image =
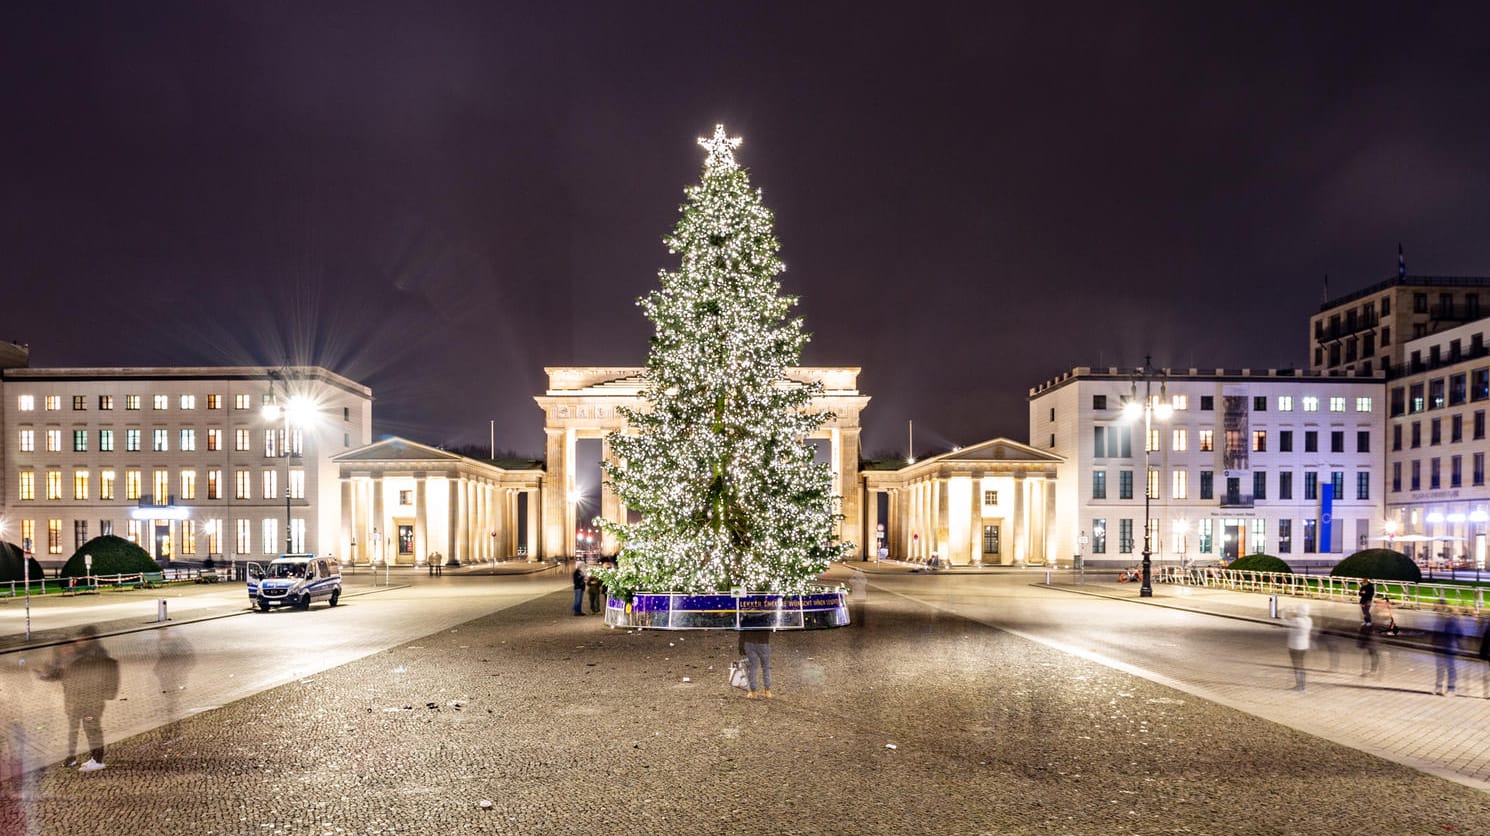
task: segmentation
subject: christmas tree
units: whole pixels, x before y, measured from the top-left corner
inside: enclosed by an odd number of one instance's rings
[[[598,522],[622,543],[617,567],[604,574],[612,593],[727,590],[800,592],[848,548],[836,538],[838,516],[829,467],[815,463],[807,437],[832,416],[810,409],[822,386],[788,381],[786,371],[797,364],[808,337],[799,318],[787,318],[797,298],[783,295],[777,278],[783,270],[771,214],[732,153],[741,140],[727,137],[721,124],[712,138],[698,140],[708,152],[701,183],[687,189],[681,218],[666,244],[680,259],[678,270],[660,272],[661,287],[638,302],[656,328],[643,376],[645,409],[624,410],[630,428],[609,438],[616,464],[606,463],[606,478],[624,505],[641,516],[633,523]]]

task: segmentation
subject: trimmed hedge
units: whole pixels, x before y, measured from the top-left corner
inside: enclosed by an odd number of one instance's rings
[[[1226,568],[1233,570],[1263,572],[1292,573],[1291,566],[1283,560],[1275,556],[1259,553],[1241,557],[1229,564]]]
[[[25,554],[19,546],[6,542],[0,542],[0,582],[21,581],[25,579],[25,572],[22,562]],[[33,557],[29,559],[29,580],[36,581],[44,578],[42,568],[37,560]]]
[[[1421,571],[1415,562],[1401,553],[1388,549],[1375,548],[1357,552],[1344,559],[1334,566],[1330,574],[1334,577],[1348,577],[1415,582],[1420,582],[1422,578]]]
[[[86,543],[66,562],[59,574],[63,577],[84,577],[87,573],[84,556],[92,555],[92,574],[96,576],[105,575],[131,574],[141,572],[159,572],[159,566],[143,548],[123,538],[111,534],[94,538]]]

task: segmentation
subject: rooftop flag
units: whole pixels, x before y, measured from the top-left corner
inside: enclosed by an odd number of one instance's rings
[[[1399,242],[1398,251],[1398,275],[1399,279],[1405,279],[1407,274],[1404,251],[1402,246]]]

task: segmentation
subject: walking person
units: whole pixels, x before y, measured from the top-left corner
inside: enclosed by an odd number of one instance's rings
[[[1313,621],[1309,614],[1310,610],[1308,603],[1300,603],[1294,617],[1289,619],[1288,648],[1295,676],[1295,685],[1293,689],[1301,692],[1305,690],[1305,672],[1304,665],[1306,654],[1309,649],[1313,628]]]
[[[572,573],[572,581],[574,593],[572,615],[577,616],[583,615],[582,606],[586,585],[586,578],[582,564],[577,561]]]
[[[1357,645],[1362,651],[1362,667],[1361,676],[1375,675],[1380,677],[1380,654],[1378,634],[1372,625],[1362,624],[1358,632]]]
[[[118,695],[118,664],[96,639],[97,627],[86,624],[73,642],[55,648],[51,660],[39,674],[43,680],[60,682],[63,690],[64,707],[67,718],[67,757],[63,765],[78,767],[83,773],[104,769],[104,739],[101,724],[101,718],[106,701]],[[77,735],[80,725],[85,732],[90,749],[90,758],[79,766],[76,754]]]
[[[768,699],[772,699],[770,660],[772,630],[743,630],[739,632],[738,652],[746,658],[748,691],[746,695],[747,699],[756,699],[758,695]]]
[[[1441,696],[1454,696],[1456,683],[1456,660],[1455,655],[1462,630],[1457,617],[1447,605],[1445,599],[1440,598],[1434,608],[1439,614],[1433,637],[1435,652],[1435,677],[1434,694]]]
[[[1361,610],[1364,625],[1372,625],[1372,620],[1371,611],[1373,602],[1375,595],[1375,589],[1374,585],[1370,579],[1365,579],[1359,590],[1359,603]]]

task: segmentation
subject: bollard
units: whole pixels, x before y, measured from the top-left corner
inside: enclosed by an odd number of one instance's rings
[[[1269,595],[1269,617],[1275,619],[1279,618],[1278,611],[1278,595]]]
[[[167,600],[163,598],[157,600],[158,611],[157,618],[157,622],[163,623],[169,620],[167,616]]]
[[[1045,578],[1044,582],[1047,586],[1051,584],[1052,576],[1051,578],[1052,573],[1048,569],[1045,573]]]

